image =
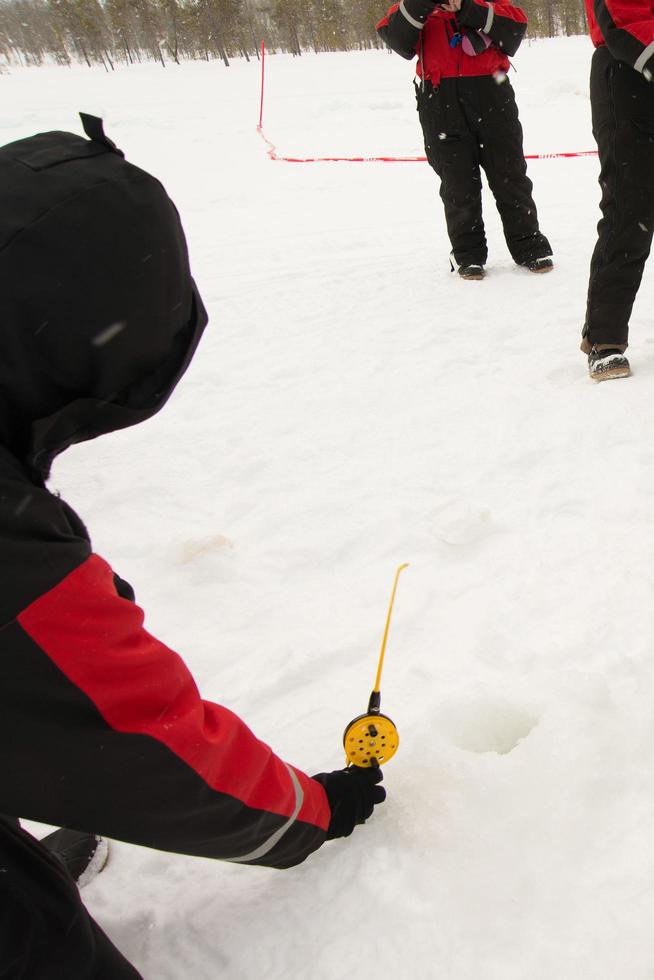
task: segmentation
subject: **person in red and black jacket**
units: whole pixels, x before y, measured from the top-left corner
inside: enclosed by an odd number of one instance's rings
[[[510,66],[508,57],[515,54],[528,27],[525,13],[512,3],[481,0],[449,0],[448,4],[429,0],[405,0],[394,4],[377,26],[378,33],[393,50],[409,60],[418,55],[416,95],[428,161],[440,178],[440,189],[452,251],[452,265],[466,279],[482,279],[487,258],[487,245],[482,215],[482,189],[480,167],[484,170],[499,211],[509,251],[517,264],[537,273],[553,269],[551,245],[539,229],[532,184],[527,176],[521,125],[512,87],[506,76]]]
[[[589,375],[597,381],[630,375],[630,365],[624,353],[628,344],[629,321],[651,246],[654,229],[654,46],[654,0],[585,0],[591,37],[596,49],[593,55],[590,84],[593,131],[599,150],[602,217],[598,225],[598,238],[591,261],[586,313],[581,348],[588,355]]]
[[[88,139],[59,131],[28,138],[0,148],[0,802],[0,975],[28,980],[120,980],[139,976],[89,916],[65,867],[19,825],[19,817],[174,852],[284,869],[302,862],[327,839],[348,835],[384,797],[379,769],[347,769],[311,777],[283,761],[226,707],[203,700],[181,656],[148,633],[132,590],[93,549],[82,520],[45,486],[53,459],[69,446],[146,420],[161,409],[190,362],[208,319],[190,272],[185,239],[176,210],[159,181],[127,162],[104,134],[100,119],[83,117]]]

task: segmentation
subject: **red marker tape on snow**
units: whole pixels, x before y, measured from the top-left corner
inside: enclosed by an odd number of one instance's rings
[[[364,156],[342,157],[336,156],[314,157],[291,157],[278,155],[275,145],[270,141],[259,125],[258,130],[268,147],[268,156],[272,161],[299,164],[342,162],[347,163],[422,163],[427,162],[427,158],[423,156],[374,156],[368,157]],[[525,155],[525,160],[542,160],[575,158],[597,156],[597,150],[584,151],[531,154]]]
[[[427,162],[426,156],[361,156],[291,157],[278,155],[275,145],[267,138],[262,129],[264,100],[265,78],[265,41],[262,39],[261,52],[261,82],[259,123],[257,129],[268,147],[268,156],[272,161],[298,164],[342,162],[347,163],[422,163]],[[597,150],[545,153],[524,155],[526,160],[541,160],[597,156]]]
[[[265,73],[265,40],[262,39],[261,46],[261,87],[260,110],[259,123],[258,128],[261,132],[263,117],[264,93]]]

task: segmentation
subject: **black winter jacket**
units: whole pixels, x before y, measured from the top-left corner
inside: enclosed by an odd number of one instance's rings
[[[143,615],[130,589],[94,551],[80,518],[44,485],[52,459],[69,445],[148,418],[162,407],[191,358],[207,321],[190,273],[185,241],[177,213],[158,181],[126,162],[100,131],[92,141],[61,133],[46,134],[0,148],[0,762],[0,813],[87,831],[166,850],[275,867],[295,865],[323,843],[331,814],[323,786],[275,756],[230,710],[202,700],[182,658],[143,629]]]

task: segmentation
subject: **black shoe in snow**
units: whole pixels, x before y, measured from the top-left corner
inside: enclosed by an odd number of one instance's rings
[[[464,280],[473,281],[479,281],[484,279],[486,273],[483,265],[471,264],[464,266],[460,266],[457,271],[459,276]]]
[[[588,363],[589,375],[594,381],[599,382],[606,380],[626,377],[630,376],[630,367],[628,359],[619,348],[610,348],[598,350],[597,346],[593,346],[588,357]]]
[[[482,280],[485,276],[485,270],[483,264],[471,263],[463,264],[459,264],[456,259],[453,252],[450,255],[450,262],[451,270],[459,275],[463,280]]]
[[[552,271],[554,267],[552,256],[546,256],[522,263],[522,266],[529,271],[538,274],[546,273]]]
[[[43,838],[41,842],[64,866],[80,889],[90,882],[106,865],[108,858],[108,842],[103,838],[93,834],[65,829],[59,829]]]

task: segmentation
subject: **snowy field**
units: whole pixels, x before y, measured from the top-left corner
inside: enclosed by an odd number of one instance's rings
[[[648,423],[654,398],[653,276],[646,275],[632,321],[632,379],[595,386],[578,347],[599,199],[596,157],[530,163],[542,227],[556,250],[556,273],[538,278],[512,265],[491,200],[485,208],[491,253],[485,283],[464,283],[451,275],[436,179],[426,164],[288,164],[270,161],[259,134],[259,64],[254,61],[124,69],[16,69],[0,78],[2,143],[47,129],[80,129],[77,109],[98,113],[129,159],[159,175],[182,211],[195,273],[212,320],[195,361],[164,413],[146,425],[70,451],[56,465],[52,483],[88,522],[97,551],[134,585],[150,631],[184,654],[205,696],[231,707],[284,758],[311,773],[340,766],[342,727],[368,703],[395,568],[404,561],[386,659],[381,704],[398,725],[403,745],[385,770],[388,801],[351,839],[328,844],[302,866],[287,872],[245,868],[115,844],[107,870],[84,892],[89,909],[147,980],[341,980],[360,974],[403,980],[646,980],[654,979],[654,565],[654,443]],[[269,58],[264,130],[282,155],[421,154],[410,64],[383,52]],[[529,153],[593,149],[587,89],[591,44],[577,38],[524,44],[513,75]]]

